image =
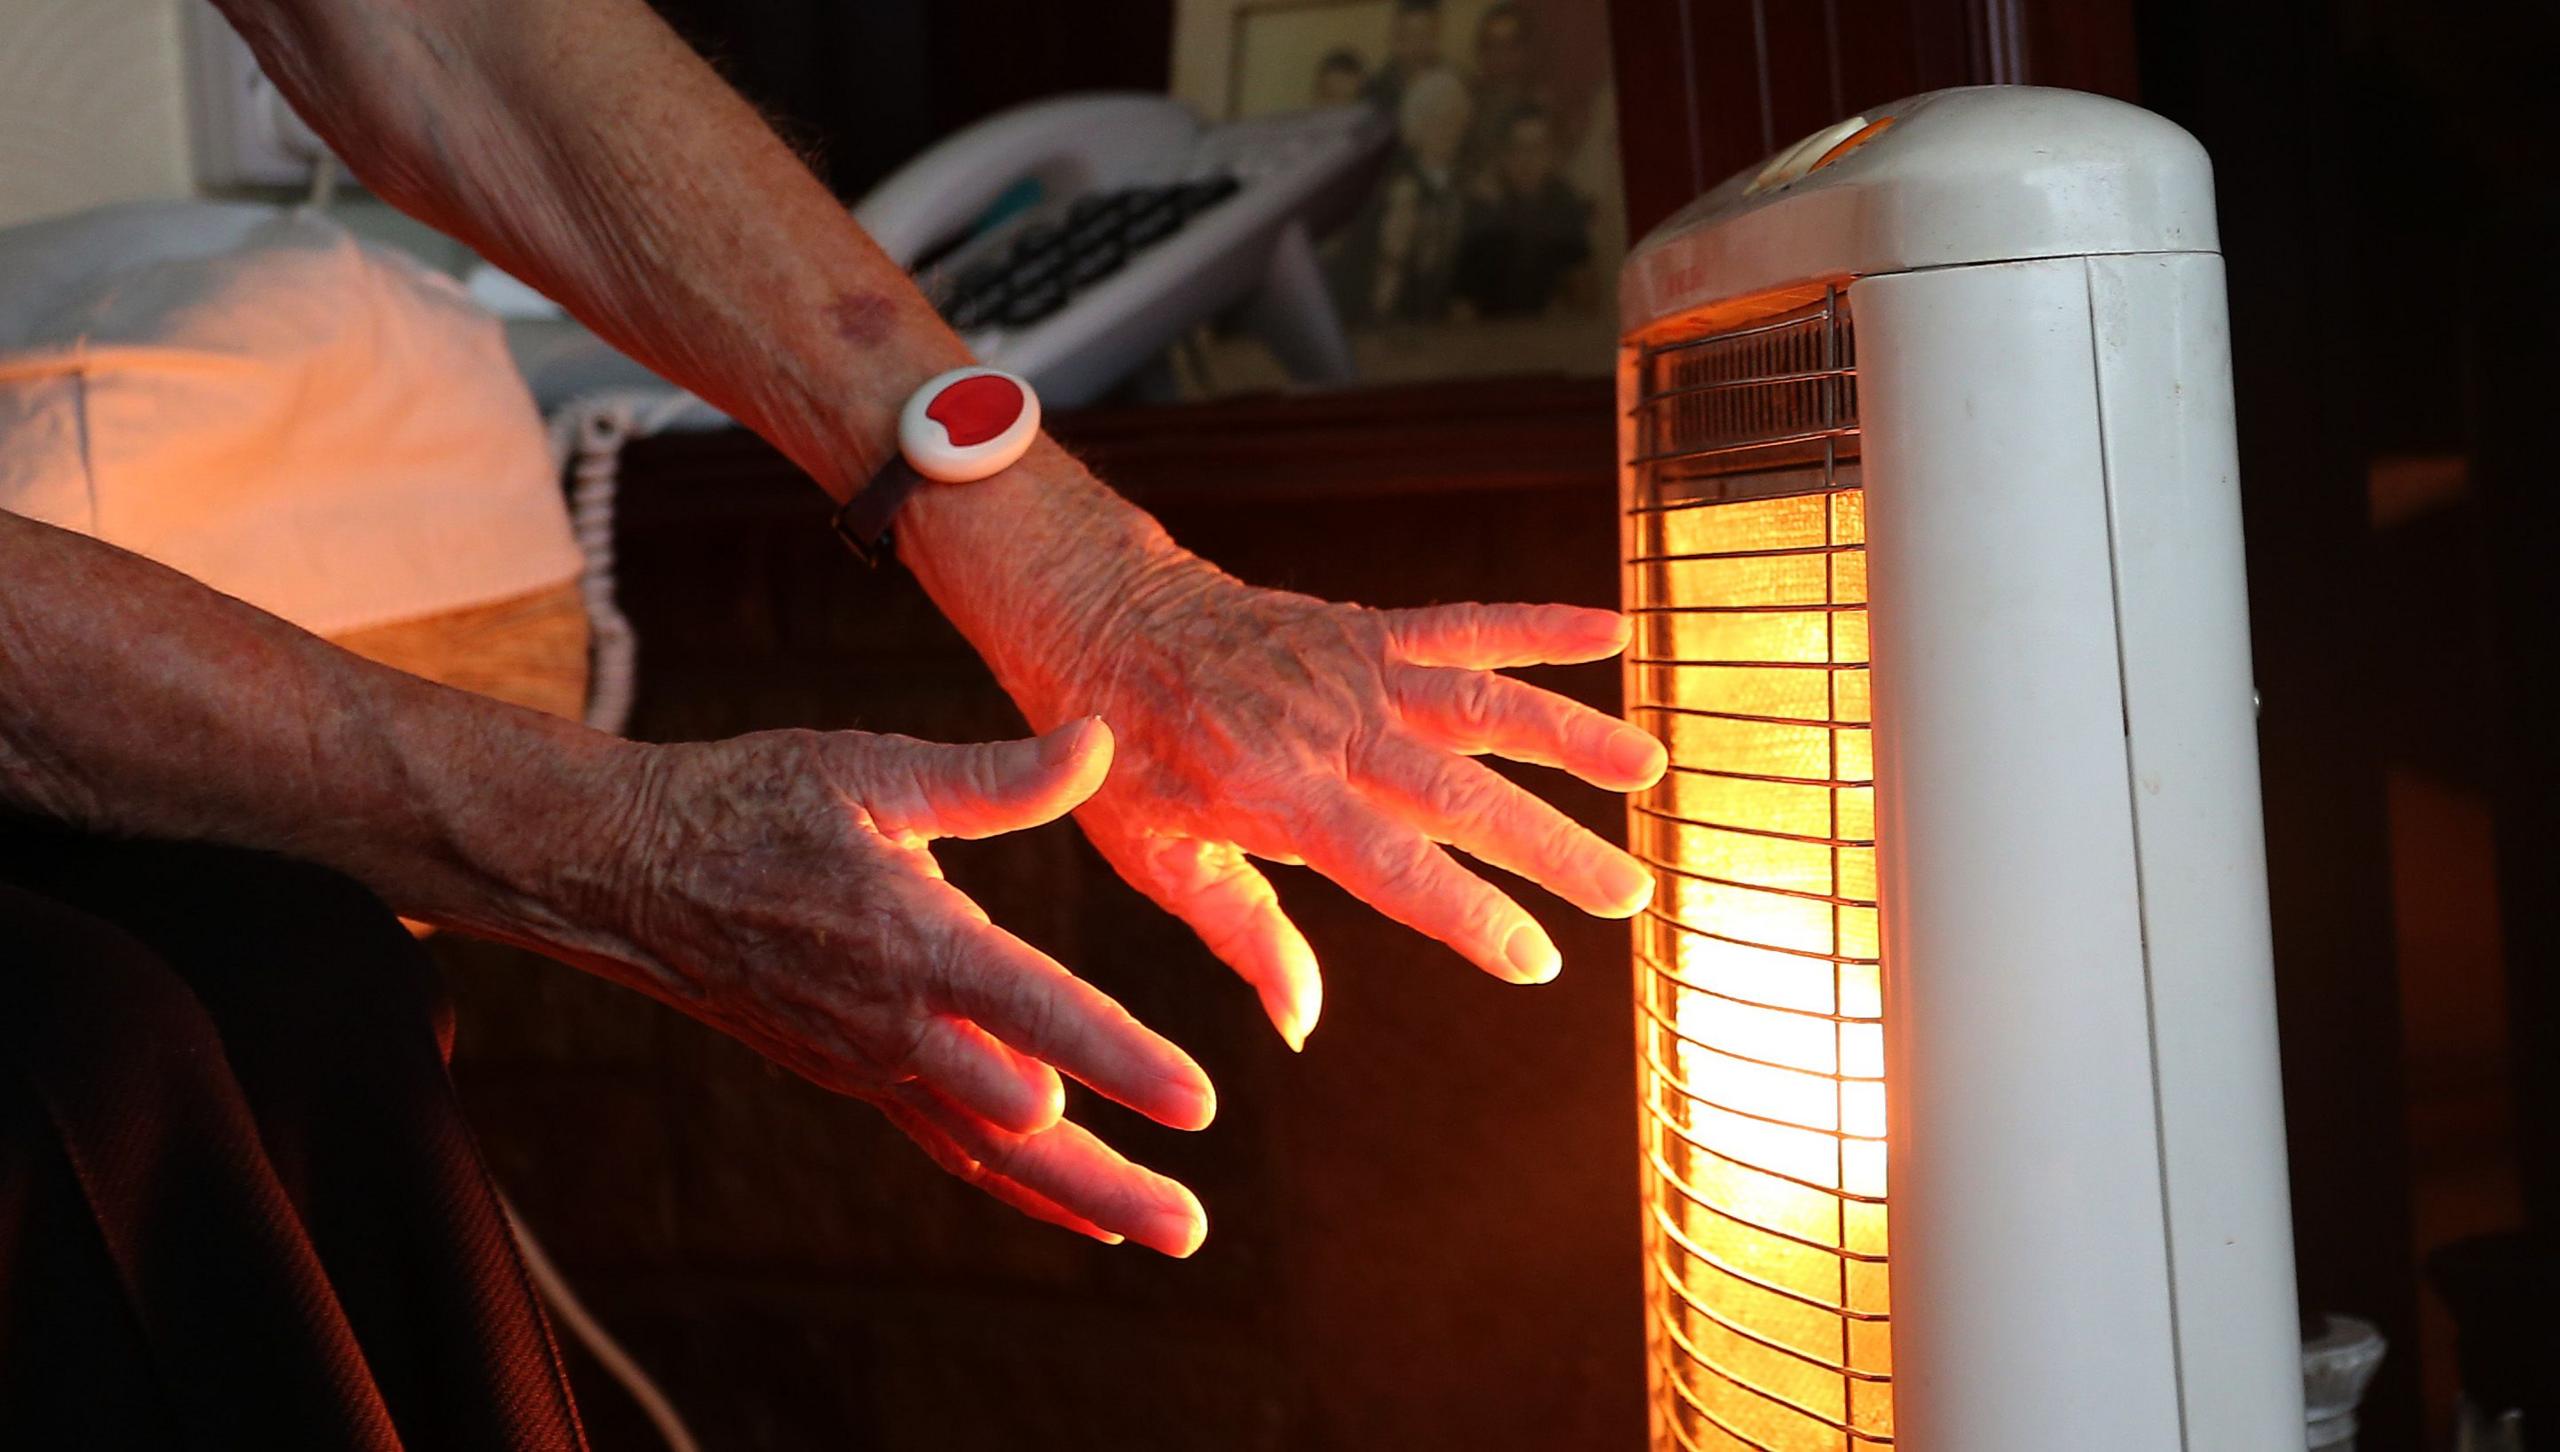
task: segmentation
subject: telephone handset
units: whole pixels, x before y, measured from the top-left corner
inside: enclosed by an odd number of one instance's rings
[[[989,118],[946,140],[890,177],[855,207],[854,216],[893,259],[917,273],[920,286],[987,363],[1028,377],[1053,406],[1070,407],[1103,394],[1195,324],[1243,302],[1246,319],[1302,381],[1342,382],[1353,376],[1349,350],[1315,261],[1313,239],[1350,217],[1384,160],[1394,132],[1384,115],[1362,104],[1208,127],[1178,102],[1148,94],[1087,94],[1036,102]]]

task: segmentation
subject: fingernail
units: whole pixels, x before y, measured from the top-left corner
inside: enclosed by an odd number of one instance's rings
[[[1613,770],[1635,789],[1649,787],[1658,781],[1667,768],[1667,751],[1660,741],[1639,731],[1629,730],[1617,735],[1610,748],[1609,755]]]
[[[1025,1098],[1021,1103],[1009,1107],[1013,1112],[1001,1115],[989,1114],[988,1119],[1013,1134],[1030,1135],[1042,1133],[1054,1127],[1063,1118],[1063,1104],[1061,1095],[1055,1105]]]
[[[1631,858],[1619,856],[1611,858],[1603,872],[1603,889],[1620,915],[1631,915],[1643,909],[1651,900],[1655,886],[1653,875],[1639,863]]]
[[[1292,1052],[1301,1052],[1318,1016],[1317,1002],[1301,1002],[1286,996],[1283,989],[1266,989],[1261,996],[1267,1016]]]
[[[1282,1002],[1266,1001],[1266,1014],[1286,1045],[1294,1052],[1302,1052],[1306,1033],[1293,1006]]]
[[[1187,1194],[1181,1203],[1163,1205],[1151,1213],[1138,1237],[1142,1243],[1176,1259],[1187,1258],[1196,1252],[1205,1239],[1207,1231],[1205,1212]]]
[[[1557,977],[1561,968],[1561,955],[1543,930],[1533,923],[1523,923],[1512,931],[1505,944],[1505,956],[1517,981],[1524,983],[1546,983]]]
[[[1090,730],[1089,722],[1094,718],[1086,717],[1071,725],[1048,733],[1040,741],[1039,758],[1042,765],[1053,767],[1071,760],[1080,749]]]
[[[1157,1107],[1167,1111],[1158,1121],[1174,1128],[1193,1130],[1204,1128],[1215,1119],[1217,1104],[1215,1089],[1202,1072],[1188,1075],[1168,1073],[1159,1077],[1163,1087],[1162,1102]]]

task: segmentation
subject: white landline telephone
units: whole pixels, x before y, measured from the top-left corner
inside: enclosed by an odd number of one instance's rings
[[[1027,377],[1052,408],[1088,403],[1122,381],[1190,327],[1236,306],[1295,378],[1340,383],[1354,375],[1350,352],[1317,264],[1312,243],[1355,211],[1394,139],[1389,119],[1365,104],[1315,110],[1212,127],[1175,100],[1146,93],[1064,96],[1003,112],[949,138],[887,179],[853,208],[856,219],[916,280],[983,360]]]
[[[853,208],[854,217],[920,285],[983,360],[1030,378],[1050,409],[1089,403],[1145,365],[1189,328],[1243,304],[1243,317],[1295,378],[1310,382],[1350,382],[1351,355],[1316,261],[1313,241],[1355,213],[1394,140],[1391,122],[1365,104],[1205,127],[1185,105],[1156,94],[1116,93],[1064,96],[999,113],[949,138],[887,179]],[[544,411],[604,395],[666,392],[672,387],[565,316],[554,303],[485,262],[465,277],[473,296],[507,322],[510,347]],[[707,405],[693,404],[659,426],[715,426],[726,421]]]

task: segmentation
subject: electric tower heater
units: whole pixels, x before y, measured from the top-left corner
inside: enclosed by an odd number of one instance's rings
[[[1927,94],[1830,127],[1700,199],[1638,246],[1623,269],[1622,503],[1629,715],[1666,739],[1672,770],[1632,805],[1631,842],[1657,873],[1657,897],[1634,929],[1653,1446],[1791,1452],[2274,1452],[2304,1445],[2224,298],[2207,156],[2175,125],[2115,100],[2029,87]]]

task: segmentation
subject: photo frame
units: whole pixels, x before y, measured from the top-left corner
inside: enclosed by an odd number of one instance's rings
[[[1610,287],[1627,245],[1605,9],[1582,0],[1177,0],[1172,91],[1214,123],[1319,105],[1361,102],[1384,108],[1397,124],[1395,152],[1357,214],[1319,245],[1329,286],[1365,384],[1499,375],[1604,375],[1613,368],[1616,331]],[[1251,339],[1215,335],[1195,350],[1194,392],[1211,395],[1286,386],[1276,362]]]

